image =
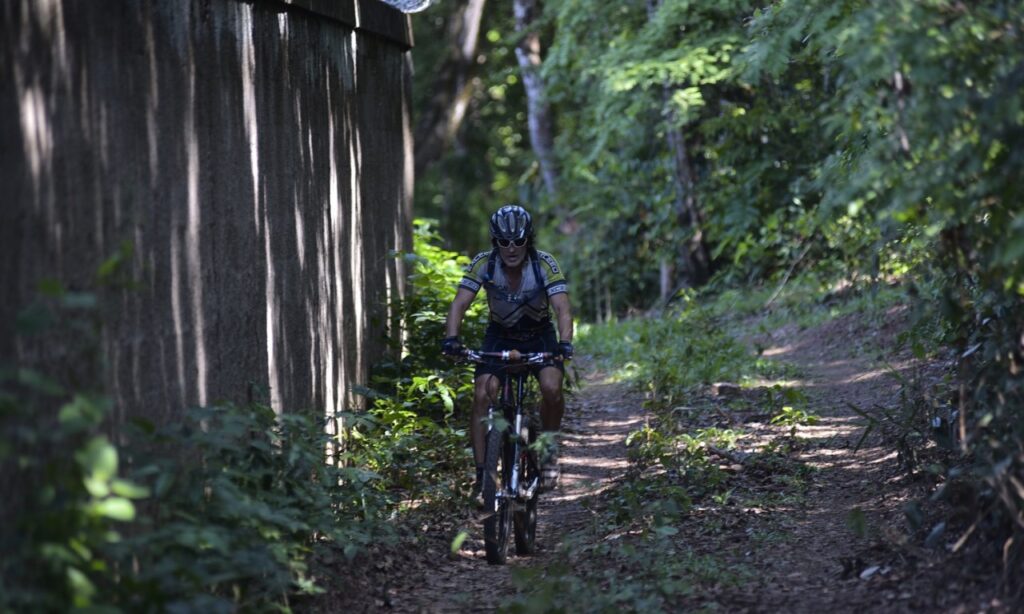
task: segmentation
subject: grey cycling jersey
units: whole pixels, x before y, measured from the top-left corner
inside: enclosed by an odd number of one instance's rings
[[[546,252],[533,250],[523,265],[522,279],[519,288],[513,290],[503,269],[501,258],[494,251],[480,253],[473,259],[459,285],[475,293],[482,287],[486,289],[491,321],[509,329],[536,328],[550,321],[549,297],[555,294],[568,292],[568,287],[564,275],[554,258]]]

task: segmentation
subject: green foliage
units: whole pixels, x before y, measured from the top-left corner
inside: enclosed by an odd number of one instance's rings
[[[730,431],[713,428],[697,429],[691,432],[675,432],[667,421],[661,421],[655,429],[649,425],[631,433],[627,438],[627,457],[636,470],[653,469],[666,472],[638,478],[629,485],[620,489],[612,509],[617,510],[616,520],[621,523],[628,519],[655,518],[655,523],[667,506],[676,516],[690,507],[690,502],[720,492],[728,477],[709,455],[708,448],[731,449],[735,444],[736,434]]]
[[[489,242],[486,220],[493,211],[506,202],[521,202],[537,214],[537,224],[544,226],[544,212],[539,205],[541,181],[530,147],[526,117],[526,100],[514,51],[517,39],[512,8],[506,3],[485,3],[475,68],[459,102],[465,118],[448,151],[416,178],[414,210],[418,216],[436,219],[447,246],[461,253],[473,253],[487,249]],[[412,20],[416,45],[413,51],[415,66],[412,85],[414,119],[418,122],[435,92],[437,75],[446,68],[442,65],[452,44],[461,44],[446,38],[447,28],[459,9],[458,3],[444,2]]]
[[[750,47],[752,75],[784,74],[779,57],[786,54],[789,64],[819,64],[830,74],[830,99],[820,107],[835,151],[821,159],[813,181],[821,194],[822,212],[854,211],[869,215],[898,236],[930,247],[936,257],[917,267],[924,319],[939,319],[943,324],[929,327],[940,332],[957,353],[962,386],[957,401],[968,437],[962,442],[986,490],[1002,502],[993,513],[1002,519],[1004,541],[1024,505],[1021,493],[1011,485],[1024,474],[1022,439],[1019,332],[1024,326],[1020,282],[1024,275],[1020,215],[1021,188],[1013,170],[1021,165],[1021,149],[1008,146],[1024,133],[1020,32],[1023,15],[1018,4],[993,1],[973,4],[969,10],[948,2],[900,2],[870,6],[857,3],[782,3],[756,17],[754,27],[757,34]],[[1020,560],[1018,547],[1007,541],[1007,564]],[[904,434],[924,429],[917,424],[901,429]],[[921,342],[914,348],[920,355],[929,344]],[[926,418],[910,406],[910,417]],[[902,424],[904,417],[893,417],[889,422]]]
[[[411,263],[410,299],[399,306],[408,348],[402,360],[380,366],[374,383],[382,391],[364,390],[375,400],[369,412],[315,418],[307,412],[279,414],[259,403],[237,406],[228,404],[187,410],[176,422],[157,427],[144,421],[117,425],[117,446],[102,433],[112,428],[105,414],[110,401],[100,392],[72,392],[84,382],[103,382],[97,349],[100,301],[95,295],[69,293],[58,282],[46,282],[43,297],[18,320],[24,333],[40,339],[59,338],[71,357],[81,361],[66,368],[60,382],[23,367],[0,373],[0,472],[17,478],[13,491],[29,493],[3,537],[5,556],[0,566],[0,610],[65,611],[74,607],[113,608],[134,611],[288,611],[298,597],[318,594],[324,582],[322,561],[354,556],[374,542],[392,537],[385,520],[405,498],[450,499],[464,488],[458,476],[468,474],[464,431],[455,427],[471,381],[467,368],[439,362],[437,347],[445,311],[465,260],[438,248],[429,224],[419,223],[415,255],[404,256]],[[103,282],[129,287],[119,274],[123,253],[100,266]],[[478,330],[482,324],[469,321],[468,330]],[[346,437],[334,435],[340,424]]]
[[[0,541],[4,555],[0,563],[0,611],[63,611],[73,608],[102,608],[114,601],[105,589],[115,571],[104,553],[121,539],[118,529],[137,517],[135,501],[148,495],[146,489],[122,477],[120,467],[123,456],[103,428],[111,401],[97,387],[102,378],[100,363],[100,309],[105,295],[97,292],[68,290],[58,279],[45,279],[39,284],[37,298],[21,310],[14,326],[25,348],[59,348],[63,359],[59,370],[45,370],[28,360],[13,364],[5,356],[0,367],[0,475],[4,483],[4,494],[18,502],[4,510]],[[99,289],[128,286],[122,264],[130,255],[131,244],[124,244],[118,253],[99,266],[94,285]],[[42,364],[39,356],[30,351],[25,353]]]
[[[602,325],[581,326],[579,333],[580,343],[609,365],[619,365],[619,375],[633,380],[649,391],[652,401],[661,406],[670,406],[695,386],[722,381],[741,381],[756,375],[765,375],[778,368],[769,363],[751,357],[747,351],[729,332],[722,319],[714,314],[714,309],[703,304],[690,293],[674,310],[659,318],[640,318]]]
[[[470,261],[468,257],[443,249],[434,220],[418,219],[414,222],[413,253],[398,253],[394,257],[402,258],[409,267],[407,296],[393,306],[401,316],[401,323],[388,340],[401,359],[395,362],[385,361],[375,366],[373,383],[377,393],[391,392],[396,383],[413,387],[428,396],[417,401],[427,401],[436,419],[451,412],[451,394],[456,388],[423,386],[422,381],[414,386],[409,378],[414,374],[425,376],[451,370],[451,362],[439,353],[440,342],[445,336],[444,328],[448,309],[456,290],[457,285]],[[480,337],[486,322],[483,301],[471,304],[463,323],[462,336],[465,340]],[[430,397],[431,391],[436,391],[436,396]]]
[[[68,356],[82,362],[63,366],[53,378],[23,366],[0,372],[0,473],[19,500],[2,534],[5,556],[0,566],[0,611],[65,611],[72,609],[233,611],[287,608],[289,597],[317,591],[314,561],[336,549],[350,556],[373,540],[388,536],[380,521],[390,500],[375,475],[355,464],[343,467],[325,463],[325,451],[338,443],[325,430],[324,421],[297,414],[277,415],[265,406],[200,408],[187,411],[181,421],[158,429],[149,424],[117,425],[117,445],[105,434],[114,429],[108,415],[110,401],[104,394],[83,388],[84,374],[92,374],[92,384],[103,381],[96,364],[99,320],[96,295],[67,293],[58,283],[46,283],[43,296],[22,317],[23,334],[49,341],[58,333]],[[117,265],[111,259],[100,268],[106,278],[117,279]]]
[[[512,571],[513,582],[519,594],[514,598],[502,604],[498,611],[513,613],[587,611],[613,614],[620,611],[647,612],[672,611],[678,609],[672,605],[710,587],[738,587],[752,578],[751,570],[725,564],[712,555],[703,555],[673,542],[674,527],[663,526],[660,531],[652,531],[635,540],[615,540],[594,545],[582,545],[573,553],[559,552],[557,562],[538,568],[517,568]],[[597,569],[587,569],[586,560],[603,562]]]
[[[16,514],[10,531],[4,530],[5,555],[0,563],[0,611],[52,611],[99,606],[111,603],[109,595],[102,589],[113,571],[103,553],[121,540],[116,527],[134,519],[137,512],[132,500],[147,497],[147,489],[120,476],[118,449],[99,431],[109,403],[106,398],[78,393],[62,405],[55,416],[43,417],[51,405],[66,395],[60,384],[33,371],[25,369],[0,377],[0,422],[4,443],[0,452],[0,472],[25,494],[12,510]]]
[[[805,425],[814,425],[820,421],[820,417],[807,411],[806,409],[798,408],[791,406],[782,406],[777,414],[771,418],[770,423],[774,425],[789,427],[789,434],[791,438],[795,438],[797,427]]]
[[[262,609],[287,603],[288,596],[318,591],[312,562],[336,549],[350,557],[375,540],[387,538],[387,527],[380,522],[388,499],[378,486],[379,476],[359,466],[325,463],[324,451],[335,445],[323,421],[301,414],[277,414],[268,407],[256,404],[244,407],[220,406],[190,409],[180,422],[157,429],[141,423],[127,449],[137,452],[133,477],[154,493],[132,535],[111,549],[111,558],[138,571],[120,580],[126,605],[215,610]]]
[[[820,417],[806,410],[807,400],[806,395],[798,389],[785,387],[775,384],[767,390],[767,407],[772,414],[770,423],[778,426],[789,427],[789,438],[795,438],[797,427],[816,424],[820,421]]]
[[[19,468],[40,479],[19,510],[16,525],[18,538],[3,563],[4,609],[61,611],[71,607],[107,606],[132,610],[165,609],[228,611],[285,606],[289,596],[317,592],[312,563],[335,548],[350,556],[374,540],[388,538],[387,529],[380,521],[388,500],[376,485],[377,477],[365,469],[324,464],[324,451],[331,441],[322,422],[300,415],[277,415],[267,407],[209,407],[190,410],[180,423],[157,429],[141,422],[126,444],[116,447],[97,432],[106,414],[106,400],[77,395],[61,408],[55,425],[46,429],[16,428],[12,445]],[[2,403],[5,421],[16,418],[20,400],[5,391]],[[119,457],[133,459],[128,480],[119,476]],[[69,456],[39,454],[40,449],[66,450]],[[16,381],[20,385],[33,380],[30,373]],[[114,530],[119,523],[128,529],[124,536]]]
[[[397,307],[402,315],[403,327],[392,341],[403,353],[400,361],[375,364],[370,388],[359,390],[373,402],[368,412],[349,420],[346,456],[381,474],[392,487],[405,490],[408,497],[448,500],[462,496],[471,462],[466,452],[468,423],[473,382],[471,366],[455,363],[440,354],[439,349],[448,309],[469,258],[443,249],[433,221],[420,219],[415,222],[414,253],[401,255],[410,265],[408,295]],[[486,322],[485,303],[477,300],[468,310],[462,326],[462,338],[468,344],[480,339]]]

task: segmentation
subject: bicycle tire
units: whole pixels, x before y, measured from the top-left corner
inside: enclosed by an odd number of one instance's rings
[[[536,540],[537,510],[539,494],[535,489],[533,494],[525,503],[522,509],[515,511],[513,520],[516,554],[522,556],[536,554]],[[528,451],[519,458],[520,466],[520,474],[528,485],[534,477],[538,477],[540,472],[534,453]],[[532,443],[536,440],[538,428],[530,422],[529,430],[528,443]]]
[[[502,490],[510,472],[506,447],[507,440],[502,429],[491,428],[487,434],[485,464],[482,492],[486,516],[483,522],[486,558],[489,564],[504,564],[507,558],[509,542],[509,530],[512,523],[512,505],[508,498],[497,496]]]

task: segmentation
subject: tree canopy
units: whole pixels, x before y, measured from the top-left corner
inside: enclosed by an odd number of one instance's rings
[[[536,212],[547,228],[540,240],[555,243],[562,212],[570,212],[575,222],[572,241],[556,241],[574,290],[575,310],[588,320],[616,317],[657,307],[685,286],[729,287],[783,282],[796,272],[816,279],[826,288],[840,279],[861,288],[887,281],[907,287],[921,333],[955,360],[958,381],[945,401],[957,409],[963,451],[979,462],[979,478],[1003,503],[1006,523],[1018,523],[1024,499],[1019,476],[1024,466],[1021,363],[1024,357],[1024,229],[1020,175],[1024,137],[1024,8],[1012,1],[898,0],[883,3],[858,0],[753,3],[740,0],[629,0],[604,5],[581,0],[548,0],[532,27],[543,39],[545,95],[552,111],[560,181],[557,193],[546,194],[525,131],[526,100],[510,57],[517,40],[507,7],[496,2],[487,7],[487,43],[477,62],[484,68],[459,143],[418,179],[417,214],[440,219],[441,231],[458,250],[482,246],[485,214],[500,203],[516,199]],[[451,232],[473,218],[481,220],[479,233]],[[916,333],[908,341],[922,357],[928,344]]]

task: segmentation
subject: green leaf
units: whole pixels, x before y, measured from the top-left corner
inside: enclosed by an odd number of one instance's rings
[[[111,483],[111,489],[116,495],[130,499],[140,499],[148,497],[150,493],[149,489],[126,480],[120,479],[114,479]]]
[[[867,532],[867,521],[864,512],[858,507],[854,507],[847,515],[846,521],[847,525],[858,537],[863,538]]]
[[[467,539],[469,535],[467,531],[461,530],[455,537],[452,541],[450,549],[452,555],[457,555],[466,539]]]
[[[83,572],[78,569],[73,567],[69,567],[66,572],[68,585],[71,591],[74,605],[78,608],[88,607],[96,592],[95,586]]]
[[[90,479],[99,481],[108,482],[116,475],[118,463],[118,457],[116,448],[110,444],[105,436],[100,435],[91,439],[82,450],[76,452],[75,457]]]
[[[97,426],[101,423],[106,412],[106,405],[101,401],[95,400],[83,395],[76,395],[72,400],[61,408],[58,414],[58,421],[63,425],[74,431],[89,429]]]
[[[83,480],[84,485],[89,494],[95,497],[100,498],[105,497],[110,494],[110,487],[108,482],[103,479],[99,479],[88,474]]]
[[[95,503],[90,506],[93,513],[99,516],[121,521],[130,521],[134,519],[135,515],[135,508],[131,501],[127,499],[119,497],[111,497]]]

